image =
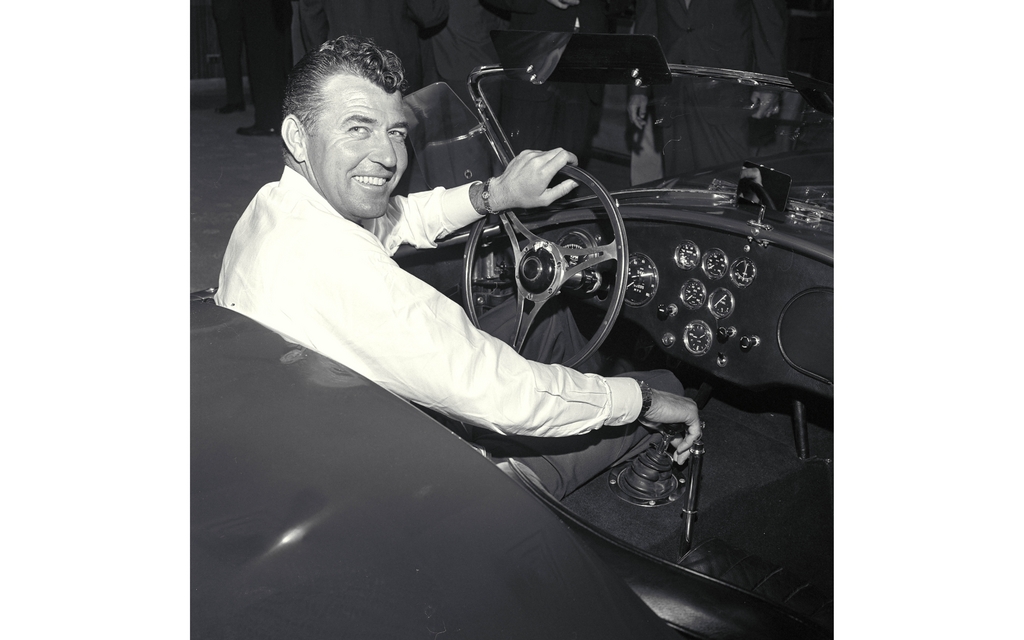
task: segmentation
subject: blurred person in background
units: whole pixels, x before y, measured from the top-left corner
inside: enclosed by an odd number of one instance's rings
[[[425,39],[442,26],[449,13],[449,0],[299,0],[300,31],[306,52],[317,50],[322,43],[345,34],[371,38],[380,47],[394,52],[400,59],[406,71],[407,92],[413,92],[424,86],[425,71],[424,50],[430,51]],[[427,68],[434,64],[428,59]]]
[[[243,26],[242,21],[242,12],[239,0],[212,0],[212,13],[214,18],[226,85],[226,101],[224,105],[215,109],[217,113],[228,114],[245,110],[242,75]]]
[[[645,129],[649,106],[653,112],[653,147],[662,153],[664,176],[672,176],[758,154],[756,149],[773,136],[774,126],[768,119],[780,112],[779,94],[722,83],[711,89],[720,95],[710,99],[699,97],[694,84],[677,84],[630,91],[627,109],[630,121],[640,134]],[[784,0],[637,0],[634,32],[658,37],[668,63],[731,69],[781,76],[786,73],[785,54],[788,11]],[[683,93],[660,102],[685,105],[686,113],[658,113],[659,98],[668,96],[669,90]],[[740,106],[735,112],[722,112],[723,96]],[[644,181],[634,174],[634,183]],[[713,86],[714,81],[700,81]]]
[[[293,62],[291,34],[292,6],[290,0],[245,0],[240,3],[250,88],[255,114],[255,121],[252,126],[237,128],[237,134],[249,136],[270,136],[279,135],[282,116],[281,111],[286,81]]]

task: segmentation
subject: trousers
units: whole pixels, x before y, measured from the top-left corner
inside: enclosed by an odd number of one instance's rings
[[[660,438],[660,434],[635,422],[628,425],[614,427],[606,426],[582,435],[554,438],[499,434],[490,430],[476,427],[469,427],[469,440],[482,447],[494,458],[515,458],[535,473],[547,491],[560,500],[605,471],[638,455]],[[581,336],[569,308],[562,307],[537,319],[522,351],[523,356],[542,363],[556,362],[583,349],[587,341]],[[479,317],[481,328],[509,344],[514,338],[517,316],[516,302],[512,298]],[[666,369],[642,372],[627,372],[622,375],[644,380],[653,389],[683,395],[683,386],[673,373]],[[596,358],[592,358],[576,368],[584,372],[597,370]]]

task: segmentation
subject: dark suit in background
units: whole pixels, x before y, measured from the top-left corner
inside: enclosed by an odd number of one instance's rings
[[[244,108],[245,101],[243,91],[242,70],[243,30],[242,14],[239,0],[212,0],[211,6],[216,28],[226,84],[226,101],[225,108],[240,105]]]
[[[656,35],[669,63],[724,68],[785,76],[785,58],[787,10],[784,0],[691,0],[687,9],[686,0],[637,0],[635,32]],[[755,155],[758,149],[752,148],[747,108],[751,101],[751,90],[738,85],[705,80],[688,83],[672,94],[667,87],[654,87],[652,108],[655,121],[655,144],[663,151],[665,176],[670,176]],[[730,110],[722,110],[722,104],[733,105]],[[673,105],[674,111],[667,110],[665,105]]]
[[[547,150],[556,147],[566,148],[577,154],[581,166],[586,167],[592,141],[600,120],[603,87],[599,85],[583,85],[575,83],[532,85],[517,81],[511,91],[503,91],[501,103],[501,115],[503,127],[510,137],[510,141],[517,152],[527,149]],[[607,33],[609,29],[608,0],[580,0],[580,4],[563,9],[557,8],[545,0],[487,0],[488,4],[508,12],[510,30],[525,30],[574,32],[578,20],[580,33]]]
[[[408,87],[406,93],[415,91],[423,86],[425,77],[423,44],[420,37],[421,30],[439,27],[448,15],[448,0],[299,0],[300,30],[306,52],[318,48],[323,42],[344,35],[355,35],[372,38],[378,46],[394,52],[401,60],[405,68]]]
[[[436,68],[437,79],[449,85],[468,107],[472,102],[467,87],[468,74],[476,67],[498,63],[498,57],[490,36],[492,30],[507,29],[509,24],[508,15],[479,0],[450,0],[449,16],[444,28],[430,39]]]
[[[292,7],[290,0],[243,0],[240,4],[242,14],[250,89],[255,110],[255,129],[279,131],[282,118],[282,104],[287,75],[292,66],[293,58],[291,36]]]

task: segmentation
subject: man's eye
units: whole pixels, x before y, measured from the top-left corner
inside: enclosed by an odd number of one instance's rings
[[[407,137],[407,132],[403,130],[394,130],[390,132],[391,136],[404,141]]]

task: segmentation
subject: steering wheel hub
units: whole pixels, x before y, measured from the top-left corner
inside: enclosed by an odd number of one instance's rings
[[[532,294],[539,294],[550,290],[556,279],[556,268],[558,263],[548,243],[538,243],[525,250],[521,257],[517,271],[517,278],[521,287]]]

